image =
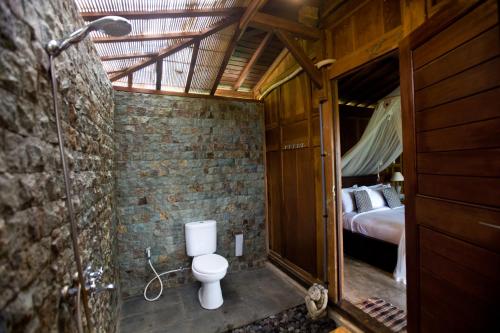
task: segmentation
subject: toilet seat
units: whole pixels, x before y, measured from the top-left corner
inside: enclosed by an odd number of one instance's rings
[[[208,254],[206,255],[198,256],[193,259],[192,265],[192,269],[202,274],[216,274],[220,273],[224,271],[228,268],[228,263],[225,257],[215,254]]]

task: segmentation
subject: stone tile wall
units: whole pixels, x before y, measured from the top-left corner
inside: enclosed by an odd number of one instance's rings
[[[115,140],[116,144],[118,225],[120,271],[123,296],[141,294],[146,282],[153,277],[143,252],[146,247],[151,246],[153,262],[159,272],[190,265],[191,260],[187,257],[185,247],[184,224],[191,221],[214,219],[218,222],[218,253],[227,258],[230,264],[230,272],[262,266],[265,259],[265,198],[263,152],[263,107],[260,103],[233,101],[210,98],[191,98],[115,92]],[[177,286],[193,279],[190,270],[164,278],[167,287]],[[244,232],[244,257],[234,257],[234,233]]]
[[[43,47],[48,40],[61,37],[84,25],[73,1],[59,0],[0,0],[0,332],[53,332],[62,331],[75,332],[76,328],[69,315],[73,309],[60,298],[61,287],[71,282],[75,267],[65,206],[63,181],[52,105],[48,71],[48,58]],[[84,264],[92,263],[104,266],[106,282],[118,282],[115,260],[115,245],[116,221],[114,199],[113,90],[91,44],[88,40],[62,53],[56,60],[57,78],[59,86],[59,104],[61,108],[70,168],[74,185],[74,199],[79,221],[79,240]],[[104,293],[91,299],[93,326],[97,332],[114,332],[116,323],[118,294],[118,290],[113,293]]]

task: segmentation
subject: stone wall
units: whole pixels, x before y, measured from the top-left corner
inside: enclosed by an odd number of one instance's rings
[[[115,92],[115,140],[116,144],[118,228],[120,272],[123,296],[141,294],[146,282],[153,277],[145,259],[144,250],[149,245],[152,249],[152,258],[158,272],[191,265],[185,249],[184,224],[188,222],[214,218],[218,223],[218,247],[217,252],[228,259],[231,272],[261,266],[265,259],[265,200],[263,150],[263,108],[261,103],[222,100],[211,98],[192,98]],[[192,280],[191,271],[186,271],[165,278],[165,286],[172,287]],[[244,257],[234,257],[234,234],[238,232],[244,232]]]
[[[63,182],[48,75],[48,57],[43,48],[44,44],[53,37],[61,38],[84,24],[73,1],[59,0],[0,0],[0,252],[0,332],[34,332],[77,331],[68,314],[73,309],[60,298],[61,287],[71,283],[71,277],[76,271],[70,239],[69,222],[66,214]],[[113,91],[93,48],[88,40],[62,53],[55,61],[59,88],[58,96],[63,120],[70,168],[74,185],[74,198],[79,224],[79,240],[84,264],[103,265],[105,272],[104,280],[117,283],[114,236],[116,232],[114,197]],[[105,293],[91,299],[93,326],[99,332],[111,332],[115,330],[118,296],[117,292]]]

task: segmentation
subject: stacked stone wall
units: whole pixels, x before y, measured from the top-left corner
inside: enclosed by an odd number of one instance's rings
[[[262,266],[266,257],[265,242],[265,199],[263,149],[263,107],[261,103],[234,101],[210,98],[192,98],[115,92],[115,132],[116,152],[119,255],[122,290],[125,296],[140,294],[152,274],[145,258],[144,248],[152,247],[152,258],[157,270],[164,271],[190,265],[185,246],[184,224],[192,221],[214,219],[218,224],[218,252],[229,260],[230,272]],[[185,271],[165,277],[165,285],[170,288],[193,280],[191,272]],[[234,234],[244,233],[244,256],[234,257]]]
[[[59,0],[0,0],[0,332],[37,332],[76,331],[71,313],[73,309],[60,296],[61,287],[72,283],[72,275],[76,272],[65,205],[65,198],[48,71],[48,57],[44,50],[45,43],[53,38],[61,38],[84,24],[73,1]],[[58,101],[61,110],[71,176],[74,187],[74,199],[78,220],[79,243],[84,265],[104,266],[104,282],[117,282],[115,235],[116,231],[114,197],[113,90],[91,43],[87,40],[61,54],[55,61],[58,85]],[[114,332],[116,323],[118,295],[117,291],[92,297],[90,304],[94,329],[98,332]]]

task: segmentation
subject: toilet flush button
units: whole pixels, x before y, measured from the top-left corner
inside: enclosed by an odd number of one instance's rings
[[[243,254],[243,234],[241,233],[235,235],[235,256],[242,256]]]

